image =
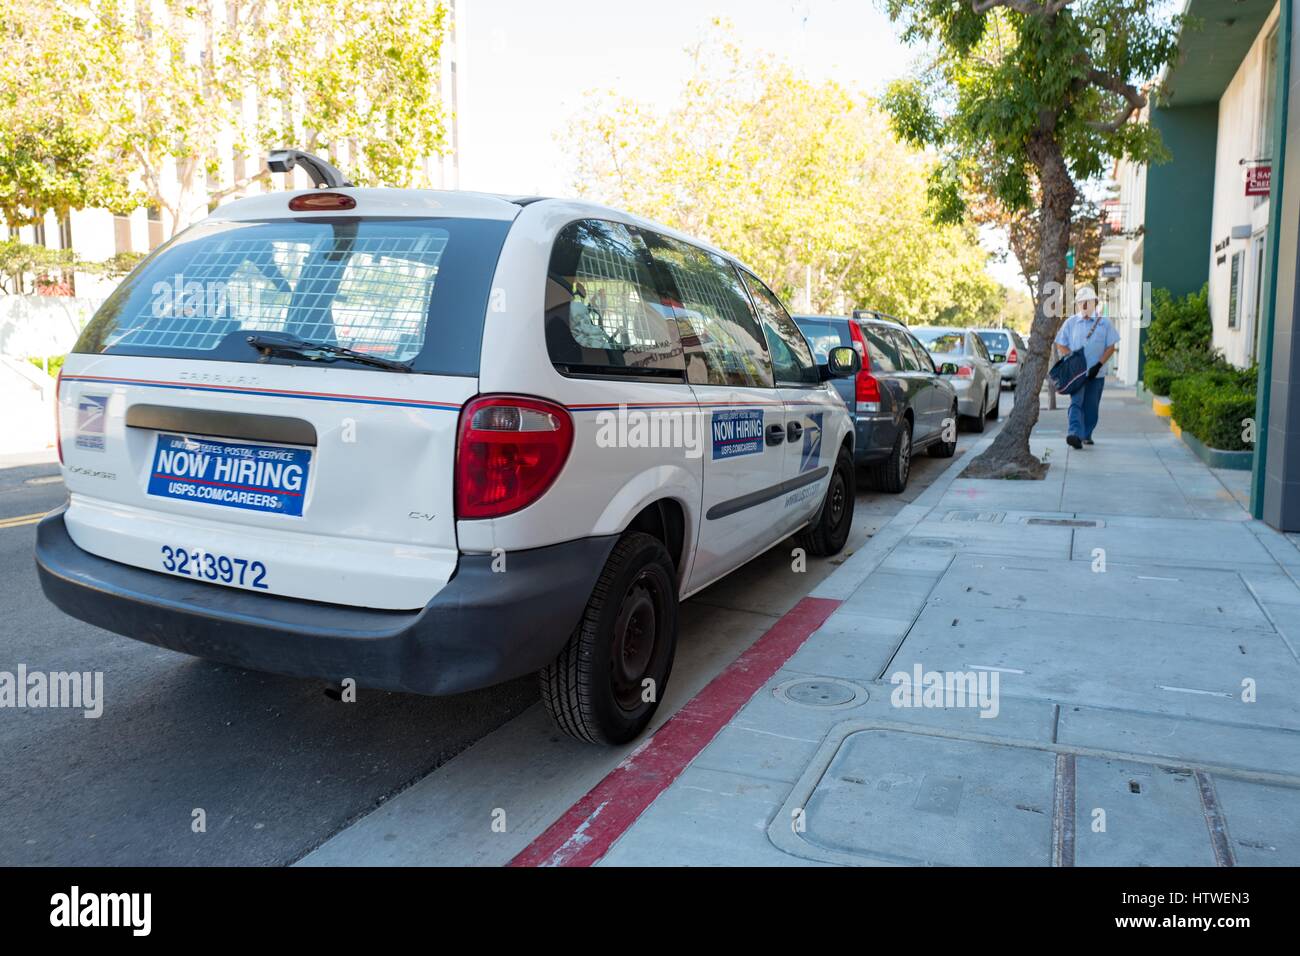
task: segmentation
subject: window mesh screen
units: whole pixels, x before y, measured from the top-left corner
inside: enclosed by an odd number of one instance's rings
[[[370,225],[361,236],[345,228],[310,227],[315,234],[301,240],[263,237],[213,237],[199,240],[180,273],[154,284],[150,296],[134,315],[125,315],[107,345],[211,350],[233,331],[274,331],[404,360],[417,355],[423,344],[425,319],[448,235],[438,229],[383,231],[382,226]]]

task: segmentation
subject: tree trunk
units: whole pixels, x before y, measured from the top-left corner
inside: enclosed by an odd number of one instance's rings
[[[1064,315],[1066,266],[1072,209],[1077,194],[1068,168],[1054,137],[1049,133],[1042,133],[1032,142],[1029,151],[1038,172],[1041,190],[1038,293],[1026,356],[1020,367],[1013,409],[992,444],[968,466],[962,476],[972,478],[1042,478],[1048,467],[1030,452],[1029,436],[1039,417],[1041,388],[1052,358],[1053,342]]]

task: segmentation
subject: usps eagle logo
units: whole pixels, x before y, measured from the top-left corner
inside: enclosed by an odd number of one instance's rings
[[[78,401],[77,414],[77,428],[75,444],[78,448],[99,451],[104,451],[104,437],[106,410],[108,396],[82,395]]]
[[[801,453],[801,462],[800,469],[801,473],[815,469],[820,463],[822,443],[823,423],[823,413],[819,412],[806,416]]]

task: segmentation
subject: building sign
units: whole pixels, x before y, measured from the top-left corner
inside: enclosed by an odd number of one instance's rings
[[[1258,164],[1246,167],[1245,195],[1249,197],[1256,196],[1266,196],[1270,195],[1271,179],[1271,164]]]
[[[1100,274],[1102,278],[1119,278],[1122,273],[1122,267],[1121,263],[1107,262],[1101,265]]]

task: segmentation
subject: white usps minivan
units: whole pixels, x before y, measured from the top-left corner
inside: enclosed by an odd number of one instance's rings
[[[464,692],[537,671],[545,704],[562,730],[590,742],[621,743],[641,733],[661,699],[675,653],[678,603],[794,533],[814,555],[840,551],[854,515],[853,425],[829,377],[855,374],[861,359],[842,347],[820,367],[783,305],[750,269],[719,250],[637,217],[586,202],[453,192],[351,188],[326,164],[292,153],[318,184],[315,190],[267,194],[232,202],[158,249],[123,281],[94,317],[63,366],[58,401],[60,456],[70,501],[39,525],[36,558],[44,592],[64,612],[100,627],[170,649],[247,668],[427,694]]]

